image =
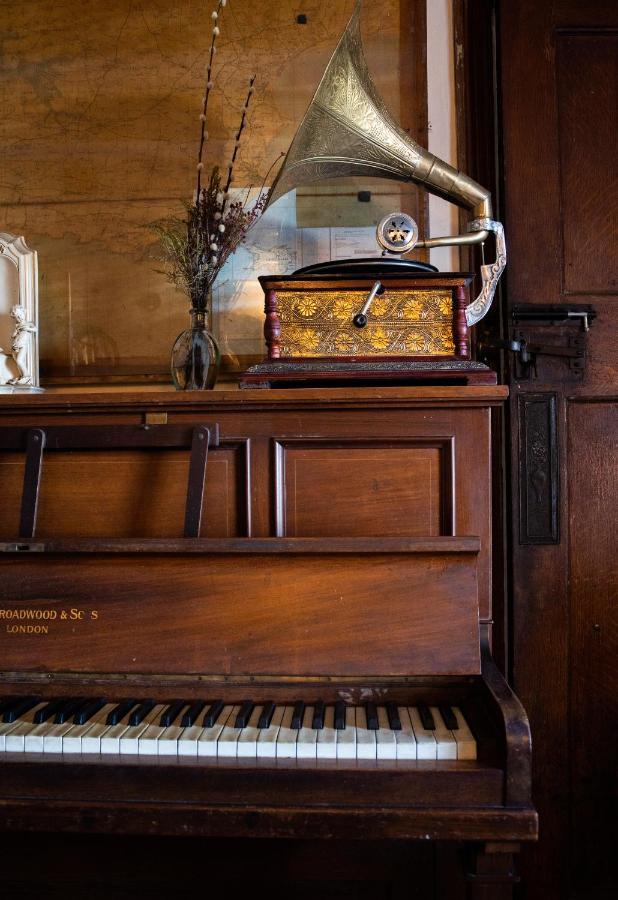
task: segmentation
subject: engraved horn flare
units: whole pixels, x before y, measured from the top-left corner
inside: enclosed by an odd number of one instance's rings
[[[491,193],[470,178],[420,146],[396,123],[382,101],[371,79],[363,51],[360,29],[361,0],[357,0],[353,13],[328,65],[289,149],[271,190],[269,205],[295,187],[327,178],[355,175],[386,178],[423,185],[430,192],[473,211],[474,216],[491,217]]]

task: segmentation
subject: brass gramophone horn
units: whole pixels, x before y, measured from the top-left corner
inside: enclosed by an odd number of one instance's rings
[[[328,65],[289,149],[271,189],[269,205],[294,187],[328,178],[355,175],[387,178],[422,185],[429,191],[471,211],[473,217],[468,226],[468,234],[431,238],[418,242],[417,247],[430,247],[484,242],[491,230],[496,236],[496,263],[481,266],[482,291],[466,312],[468,324],[473,325],[485,315],[491,303],[498,280],[506,264],[506,251],[502,224],[492,219],[491,193],[475,181],[423,148],[398,126],[386,108],[370,77],[363,51],[360,29],[361,0],[357,0],[353,13]]]

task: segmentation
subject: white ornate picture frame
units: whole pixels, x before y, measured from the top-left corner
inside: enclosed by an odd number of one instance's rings
[[[0,232],[0,266],[15,266],[16,274],[9,269],[0,272],[0,391],[37,389],[39,385],[38,297],[38,268],[37,253],[28,247],[23,237]]]

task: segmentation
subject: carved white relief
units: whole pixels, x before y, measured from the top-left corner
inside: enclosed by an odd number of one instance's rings
[[[6,388],[37,388],[39,384],[38,322],[38,276],[37,253],[29,249],[23,237],[0,232],[0,386]]]

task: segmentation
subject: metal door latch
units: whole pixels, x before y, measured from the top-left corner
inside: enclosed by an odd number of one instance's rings
[[[512,320],[514,325],[522,323],[535,323],[536,327],[528,325],[523,328],[514,328],[511,340],[483,341],[479,342],[479,350],[505,350],[515,353],[517,361],[516,377],[521,380],[537,376],[537,357],[542,356],[557,357],[566,360],[572,372],[582,375],[585,369],[586,355],[586,338],[590,328],[590,324],[596,317],[596,313],[591,305],[547,305],[527,304],[513,307]],[[544,342],[540,335],[534,333],[538,327],[556,326],[582,325],[577,334],[566,335],[566,344]]]

